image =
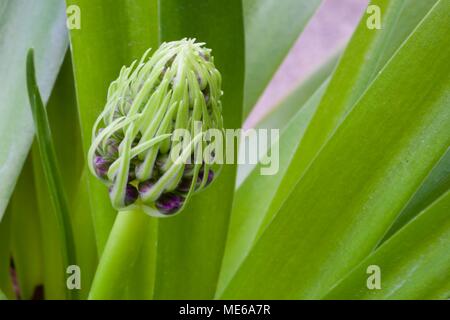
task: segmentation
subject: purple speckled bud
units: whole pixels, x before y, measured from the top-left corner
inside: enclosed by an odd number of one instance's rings
[[[132,204],[136,201],[139,196],[139,193],[137,189],[132,185],[128,184],[126,188],[124,203],[126,207]]]
[[[156,202],[156,206],[159,211],[163,214],[165,214],[169,215],[175,213],[182,207],[184,200],[182,196],[174,194],[175,193],[164,193]]]
[[[96,173],[98,177],[102,179],[106,179],[109,167],[111,164],[111,163],[102,157],[97,155],[94,159],[94,168]]]

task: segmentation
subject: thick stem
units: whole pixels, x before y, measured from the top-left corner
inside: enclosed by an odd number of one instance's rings
[[[140,251],[146,231],[149,230],[148,225],[150,222],[150,217],[140,210],[134,210],[130,211],[123,211],[118,214],[98,266],[91,289],[89,296],[90,300],[111,299],[122,299],[128,282],[128,277]]]

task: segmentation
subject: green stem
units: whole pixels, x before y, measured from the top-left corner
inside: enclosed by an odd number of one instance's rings
[[[112,230],[110,234],[96,272],[89,296],[90,300],[111,299],[122,299],[128,283],[128,277],[140,251],[150,221],[150,217],[140,210],[121,211],[117,216]]]

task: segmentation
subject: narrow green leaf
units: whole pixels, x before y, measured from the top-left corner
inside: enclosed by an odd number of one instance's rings
[[[97,251],[89,202],[89,194],[86,187],[88,174],[88,170],[84,170],[84,161],[75,92],[74,79],[70,54],[68,53],[62,66],[47,105],[47,111],[59,167],[61,172],[61,178],[69,206],[75,242],[75,246],[78,265],[82,271],[80,299],[87,297],[97,263]],[[58,247],[52,244],[53,235],[44,232],[45,237],[51,237],[45,240],[47,245],[46,250],[58,251]],[[41,212],[44,223],[56,226],[54,222],[44,219],[51,216]],[[51,205],[45,211],[52,211]],[[47,192],[44,196],[49,196]]]
[[[28,105],[28,98],[26,92],[26,80],[24,71],[26,52],[31,47],[35,48],[37,54],[36,61],[39,76],[38,80],[45,101],[47,100],[67,48],[67,34],[65,23],[64,4],[58,0],[33,1],[23,0],[7,0],[0,3],[0,72],[7,81],[3,81],[0,90],[0,134],[2,138],[0,142],[0,179],[2,183],[0,190],[0,220],[7,205],[22,167],[29,152],[34,132],[31,115]]]
[[[31,108],[35,125],[40,157],[42,161],[43,170],[53,207],[57,216],[58,228],[61,243],[63,243],[63,249],[64,267],[66,268],[70,265],[76,265],[75,247],[72,228],[70,218],[69,207],[64,193],[64,189],[57,164],[57,160],[52,138],[46,110],[43,104],[36,81],[33,50],[29,50],[27,58],[27,85]],[[76,297],[76,291],[71,291],[70,297]],[[65,279],[61,279],[64,284]]]
[[[450,294],[450,280],[449,276],[450,264],[450,209],[450,190],[421,213],[366,259],[328,294],[324,298],[329,299],[411,299],[418,300],[427,299],[447,299]],[[381,287],[369,290],[368,286],[376,281],[369,278],[379,276],[372,271],[367,271],[369,266],[376,266],[380,268],[380,283]]]
[[[121,67],[130,64],[134,60],[140,58],[145,51],[150,47],[156,48],[158,41],[158,23],[156,14],[157,10],[156,0],[138,0],[134,1],[120,0],[66,0],[68,7],[74,5],[78,6],[80,14],[80,29],[72,29],[70,35],[78,105],[83,139],[83,147],[85,156],[91,143],[91,133],[94,122],[103,109],[106,100],[107,90],[111,82],[118,77]],[[91,209],[93,216],[97,245],[100,254],[102,252],[115,219],[116,213],[111,206],[107,188],[93,176],[89,174],[88,185]]]
[[[32,156],[36,198],[37,202],[37,211],[39,214],[39,219],[41,231],[43,270],[44,293],[45,299],[52,300],[59,300],[66,299],[66,295],[67,289],[65,281],[63,281],[66,276],[65,262],[63,253],[65,245],[61,242],[58,222],[56,217],[57,215],[51,201],[49,189],[46,186],[46,180],[37,142],[32,144]]]
[[[243,0],[245,31],[246,67],[244,118],[247,116],[268,84],[290,49],[320,4],[322,0],[287,0],[283,1],[275,0]]]
[[[385,237],[386,240],[407,223],[419,213],[431,204],[448,190],[450,189],[450,149],[447,149],[447,151],[423,182],[420,187],[399,215],[399,216]]]
[[[294,188],[278,213],[264,230],[225,291],[221,298],[317,298],[323,296],[340,279],[372,251],[409,198],[449,145],[450,110],[448,106],[450,95],[450,41],[446,28],[450,11],[450,2],[439,1],[384,69],[352,110]]]
[[[279,141],[275,142],[270,151],[272,155],[279,153],[279,171],[274,175],[261,175],[260,171],[262,167],[261,162],[256,166],[249,176],[236,191],[229,228],[225,253],[222,266],[217,295],[219,296],[222,291],[226,286],[253,245],[258,232],[261,228],[267,212],[265,209],[270,203],[279,185],[284,174],[290,164],[296,148],[324,93],[328,83],[326,80],[322,85],[304,106],[303,105],[281,134]]]
[[[211,187],[194,197],[183,213],[175,217],[159,221],[157,265],[156,272],[155,299],[212,298],[215,292],[224,248],[235,183],[236,165],[226,165]],[[209,0],[200,1],[192,0],[162,0],[160,4],[161,41],[176,40],[186,37],[196,38],[213,50],[214,61],[223,78],[223,115],[225,128],[239,128],[241,124],[244,72],[244,50],[242,4],[240,0],[219,1]]]
[[[18,181],[13,195],[11,201],[12,222],[11,227],[11,245],[14,264],[20,292],[21,299],[28,300],[32,298],[37,287],[44,284],[43,267],[43,260],[42,255],[43,253],[41,227],[39,217],[39,213],[35,191],[36,189],[33,170],[33,163],[30,155],[26,161]]]

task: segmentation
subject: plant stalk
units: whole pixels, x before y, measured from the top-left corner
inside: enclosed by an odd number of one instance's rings
[[[120,211],[117,216],[112,230],[110,234],[96,272],[89,296],[89,300],[122,299],[128,283],[128,276],[131,272],[142,246],[148,226],[151,220],[150,217],[140,210]]]

